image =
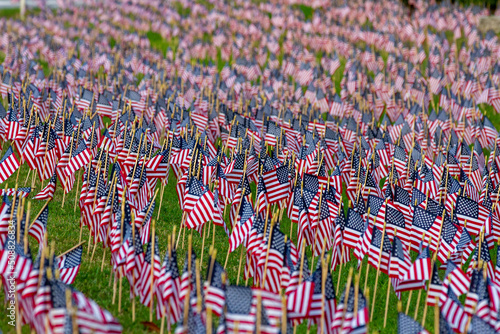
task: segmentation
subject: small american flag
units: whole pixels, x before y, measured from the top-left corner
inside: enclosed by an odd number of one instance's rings
[[[63,283],[68,284],[73,284],[78,273],[80,268],[83,247],[81,244],[80,246],[66,254],[65,254],[58,259],[58,266],[61,274],[60,278]]]

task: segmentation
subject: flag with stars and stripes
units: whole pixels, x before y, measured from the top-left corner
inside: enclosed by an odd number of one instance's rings
[[[222,275],[224,275],[225,271],[222,265],[218,263],[215,259],[212,267],[212,260],[210,256],[208,260],[207,273],[207,277],[208,287],[205,293],[205,297],[206,307],[210,307],[215,315],[220,316],[222,315],[225,302],[225,285],[222,280]]]
[[[82,244],[80,246],[58,258],[58,267],[60,271],[60,280],[66,284],[73,284],[78,273],[80,268],[83,249]]]
[[[229,285],[226,290],[226,304],[227,310],[225,314],[225,320],[226,330],[231,332],[248,333],[253,333],[255,329],[255,323],[256,319],[255,315],[251,313],[253,295],[251,287],[237,286],[233,286]]]
[[[29,228],[29,232],[28,233],[37,240],[40,245],[44,242],[44,238],[47,227],[49,208],[50,207],[46,206],[35,221],[32,224]]]
[[[442,219],[438,215],[418,206],[415,206],[414,211],[413,220],[411,234],[411,250],[418,251],[424,233],[426,238],[432,237],[431,246],[430,244],[431,250],[436,251],[438,241],[440,238]]]
[[[459,221],[461,225],[464,225],[467,221],[466,225],[469,232],[475,235],[479,235],[479,232],[483,231],[489,233],[488,226],[488,218],[490,213],[489,210],[482,205],[471,199],[463,196],[458,196],[457,199],[455,212]]]
[[[46,200],[51,199],[53,198],[56,187],[57,181],[57,174],[58,173],[54,172],[48,183],[34,198],[34,199],[41,200]]]
[[[266,193],[269,204],[280,202],[288,197],[289,189],[289,181],[290,177],[288,168],[286,166],[282,166],[275,169],[262,174],[263,181],[266,188]]]
[[[400,312],[398,314],[398,328],[397,333],[400,334],[428,334],[429,332],[423,328],[421,324],[409,316],[404,313]]]
[[[369,264],[373,266],[375,269],[379,269],[382,273],[388,274],[389,264],[392,248],[391,243],[388,236],[378,229],[374,229],[372,234],[372,238],[368,252],[369,256]]]
[[[9,147],[0,161],[0,183],[2,183],[6,181],[10,176],[20,168],[20,163],[13,151],[12,147]]]

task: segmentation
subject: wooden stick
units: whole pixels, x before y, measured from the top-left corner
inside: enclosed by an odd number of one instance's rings
[[[28,173],[25,180],[24,186],[26,186],[27,182],[28,182],[31,171],[31,169],[28,169]]]
[[[411,302],[413,289],[412,291],[411,289],[409,295],[406,308],[405,313],[406,314],[408,314],[410,304]]]
[[[77,186],[75,190],[75,200],[74,209],[74,213],[76,213],[76,211],[77,205],[79,201],[78,200],[79,191],[78,191],[80,184],[80,180],[82,177],[82,171],[79,172],[79,174],[81,175],[77,176]],[[64,189],[63,190],[64,192]]]
[[[391,283],[391,279],[389,276],[388,285],[386,299],[386,303],[384,317],[384,329],[386,326],[387,319],[388,307],[389,299],[390,295]]]
[[[58,257],[59,258],[65,255],[73,250],[74,250],[85,243],[85,241],[79,243],[78,244],[66,251],[60,254]]]
[[[439,327],[440,323],[440,313],[439,302],[439,298],[437,297],[435,297],[435,301],[434,316],[434,327],[435,333],[440,333]]]
[[[243,246],[241,247],[240,258],[238,268],[237,282],[236,285],[239,285],[240,276],[242,263],[243,261],[243,256],[244,252],[243,250]]]
[[[282,296],[282,308],[281,327],[281,333],[287,333],[287,301],[285,296]]]
[[[371,321],[373,318],[374,307],[375,303],[377,290],[378,280],[380,272],[380,267],[382,254],[383,248],[383,244],[385,236],[386,222],[384,222],[380,247],[379,253],[379,257],[377,267],[376,281],[375,282],[374,292],[370,318]]]
[[[189,314],[189,307],[191,288],[191,284],[188,284],[186,295],[184,299],[184,309],[183,322],[184,330],[187,331],[188,318]]]
[[[271,244],[272,236],[274,225],[273,221],[271,224],[269,235],[268,243],[267,247],[265,263],[264,268],[263,278],[261,283],[261,287],[264,288],[265,286],[267,271],[269,255],[270,248]]]
[[[180,240],[180,237],[181,233],[184,229],[184,224],[186,217],[186,212],[184,212],[182,218],[180,226],[179,233],[177,238],[176,249],[178,248],[178,244]],[[183,239],[184,241],[184,236]],[[183,246],[182,248],[184,248]],[[184,242],[183,243],[184,245]]]
[[[40,265],[38,281],[37,286],[38,284],[38,288],[40,288],[41,283],[44,271],[45,261],[45,256],[47,252],[47,247],[43,247],[41,251],[40,261]],[[44,245],[47,245],[47,233],[45,233],[44,236]]]
[[[359,293],[359,285],[360,275],[359,273],[355,275],[355,276],[354,299],[354,317],[356,320],[358,312]]]
[[[303,283],[302,282],[303,270],[304,266],[305,254],[305,243],[303,243],[302,246],[301,255],[301,259],[299,275],[299,284]]]
[[[384,329],[386,326],[387,316],[388,310],[388,306],[390,294],[390,290],[392,281],[390,277],[388,277],[388,285],[386,298],[386,302],[384,320]],[[397,233],[397,228],[395,228],[394,231],[394,237],[396,237]]]
[[[350,290],[352,281],[353,269],[353,267],[350,267],[348,276],[347,280],[345,296],[344,300],[344,304],[345,304],[343,309],[341,325],[343,327],[344,323],[345,315],[347,310],[347,306],[346,305],[349,299]],[[341,332],[343,332],[343,328],[341,328],[342,329]]]
[[[154,295],[154,278],[155,256],[155,220],[152,220],[152,225],[151,227],[152,231],[151,252],[151,257],[150,288],[150,298],[151,300],[149,316],[151,323],[153,320],[153,309],[154,299],[153,301]]]
[[[256,316],[256,334],[260,334],[261,332],[261,326],[262,322],[261,317],[261,310],[262,306],[261,299],[262,298],[260,290],[256,290],[257,298],[257,302],[256,309],[257,307]]]
[[[200,264],[200,269],[201,271],[201,266],[203,262],[204,251],[204,247],[205,243],[206,233],[207,227],[205,225],[207,224],[203,224],[202,228],[203,230],[202,244],[200,260],[199,266]]]
[[[325,332],[325,291],[327,274],[327,270],[326,266],[327,260],[323,258],[323,253],[322,255],[321,261],[322,269],[322,288],[321,313],[321,332],[319,333],[324,334]]]
[[[162,188],[161,192],[160,201],[158,209],[157,220],[159,220],[161,208],[162,207],[162,203],[164,194],[165,186],[166,185],[162,184]]]
[[[420,301],[422,292],[422,289],[419,289],[419,293],[418,293],[416,306],[414,314],[414,320],[418,319],[417,318],[419,306]]]
[[[119,291],[118,300],[119,298],[118,303],[118,311],[120,314],[121,310],[122,293],[122,281],[123,277],[121,276],[120,275],[119,282]]]
[[[212,310],[210,306],[206,306],[206,334],[212,334]]]
[[[344,255],[345,247],[343,246],[343,242],[341,242],[341,257],[339,263],[339,271],[337,284],[336,295],[338,295],[339,291],[341,275],[342,271],[342,259]]]
[[[31,209],[31,201],[29,201],[27,207],[27,211],[25,223],[24,243],[24,253],[27,254],[28,252],[28,235],[29,227],[28,229],[29,224]]]
[[[135,276],[132,272],[132,285],[131,283],[132,295],[131,297],[132,301],[132,320],[134,323],[136,318],[135,315],[135,299],[136,301],[135,294]],[[135,251],[135,230],[136,230],[134,221],[131,225],[132,231],[132,246],[134,253]],[[134,215],[131,211],[131,215],[133,219],[134,217]]]
[[[197,310],[198,314],[201,314],[202,310],[202,303],[201,286],[200,267],[200,260],[196,258],[195,263],[195,276],[196,280],[197,298]],[[189,299],[189,295],[185,297]]]

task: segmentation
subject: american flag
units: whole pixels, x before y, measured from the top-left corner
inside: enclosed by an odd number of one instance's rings
[[[159,251],[158,240],[155,240],[154,245],[154,251],[152,248],[152,240],[148,245],[145,256],[143,265],[141,269],[140,278],[139,289],[140,300],[142,304],[146,306],[150,306],[154,302],[153,300],[161,269],[161,260],[159,255]],[[157,236],[154,237],[157,239]]]
[[[64,172],[67,178],[68,177],[73,174],[78,170],[84,166],[87,165],[91,158],[91,153],[84,141],[80,141],[79,145],[75,145],[75,149],[72,152],[71,157],[66,167]]]
[[[242,198],[241,206],[236,222],[233,226],[233,229],[229,240],[229,244],[230,252],[234,251],[244,240],[248,235],[254,219],[254,211],[251,202],[245,198]]]
[[[361,235],[365,230],[365,222],[359,214],[353,209],[349,207],[346,224],[344,230],[343,237],[344,245],[351,248],[356,248],[358,240]],[[380,247],[380,242],[379,245]]]
[[[389,266],[389,262],[392,248],[391,243],[387,235],[377,229],[373,230],[372,238],[368,252],[369,256],[368,260],[371,265],[378,270],[388,275]]]
[[[328,330],[332,322],[335,315],[336,303],[334,286],[330,272],[326,272],[326,279],[323,291],[323,270],[320,266],[311,276],[309,279],[313,281],[313,287],[308,316],[314,319],[318,325],[318,329],[322,327]],[[324,317],[325,324],[321,324],[321,318]],[[323,304],[323,299],[324,301],[324,307]]]
[[[470,323],[469,329],[471,333],[477,333],[492,334],[497,333],[496,329],[489,324],[488,321],[482,319],[478,316],[473,315],[471,320]]]
[[[441,234],[441,239],[440,246],[438,252],[438,258],[441,263],[446,263],[448,254],[454,253],[457,247],[459,241],[462,234],[462,227],[452,222],[450,217],[446,213],[443,223]]]
[[[164,307],[162,311],[170,315],[170,323],[175,323],[180,320],[181,315],[180,292],[181,287],[180,278],[177,260],[177,253],[174,247],[169,255],[167,251],[163,265],[161,269],[161,274],[157,284],[163,289],[162,299]]]
[[[334,332],[337,331],[342,333],[349,332],[357,332],[361,333],[366,332],[369,318],[368,309],[368,303],[360,288],[358,294],[357,310],[355,310],[355,288],[352,282],[350,287],[346,287],[339,299],[339,301],[331,327]],[[347,291],[348,293],[348,297],[346,301]]]
[[[76,103],[79,109],[88,109],[91,105],[92,101],[94,100],[94,96],[93,92],[87,89],[83,88],[79,99]]]
[[[212,312],[216,315],[221,317],[225,303],[225,285],[222,280],[222,276],[225,272],[224,268],[215,260],[213,260],[213,267],[212,264],[212,259],[213,258],[209,257],[207,273],[207,278],[208,286],[205,294],[205,298],[206,306],[211,308]]]
[[[83,248],[81,245],[76,248],[58,258],[58,267],[60,271],[60,278],[63,283],[68,284],[73,284],[78,273],[80,268]]]
[[[398,314],[398,333],[402,333],[423,334],[428,334],[429,332],[423,328],[423,326],[415,320],[409,316],[404,313],[400,312]]]
[[[113,118],[113,111],[111,102],[108,100],[104,94],[99,94],[96,105],[98,111],[100,115],[110,117],[108,118]]]
[[[266,193],[269,204],[280,202],[288,197],[289,189],[289,169],[285,166],[281,166],[274,170],[268,171],[270,172],[263,173],[262,177],[266,188]]]
[[[42,244],[44,240],[44,236],[46,231],[47,226],[49,209],[47,205],[43,210],[38,217],[32,224],[29,229],[29,234],[37,240],[39,244]]]
[[[405,274],[403,280],[424,281],[430,279],[431,263],[431,259],[428,245],[427,247],[423,247],[421,251],[417,257],[415,261],[409,269]]]
[[[448,292],[444,291],[441,294],[439,303],[441,309],[441,313],[448,324],[454,331],[461,332],[465,330],[467,324],[468,318],[461,303],[451,289],[448,289]],[[441,322],[440,327],[441,329]]]
[[[9,147],[0,161],[0,183],[2,183],[6,181],[10,176],[20,168],[20,163],[18,159],[16,157],[13,151],[12,147],[9,146]]]
[[[480,298],[479,295],[484,295],[484,294],[488,295],[488,293],[485,282],[483,278],[483,274],[478,269],[474,268],[471,273],[470,278],[470,283],[468,287],[465,301],[464,306],[465,311],[469,317],[477,310],[478,303]]]
[[[214,202],[214,194],[208,190],[204,189],[203,184],[201,184],[201,192],[201,196],[195,200],[194,204],[188,203],[192,200],[187,196],[187,199],[185,209],[188,213],[186,221],[186,225],[190,228],[196,228],[200,226],[213,219],[215,211]],[[190,187],[188,195],[194,195],[194,188]]]
[[[262,278],[265,289],[271,292],[278,293],[280,292],[281,284],[281,270],[284,262],[285,242],[285,235],[279,230],[279,226],[273,226],[273,227],[268,226],[268,231],[269,235],[267,239],[263,245],[266,249],[266,251],[262,251],[257,265],[263,265],[265,271]],[[265,243],[270,244],[265,247]],[[272,228],[272,235],[270,230]]]
[[[50,299],[52,306],[48,313],[48,325],[51,332],[56,333],[67,333],[72,332],[72,322],[73,320],[70,316],[67,311],[66,298],[66,289],[69,289],[62,282],[58,281],[53,281],[47,280],[48,286],[50,290]]]
[[[475,235],[478,235],[480,231],[485,231],[487,224],[488,218],[490,213],[484,206],[469,198],[461,196],[457,196],[456,208],[455,212],[460,223],[462,226],[467,220],[467,229]]]
[[[405,274],[410,268],[412,264],[411,261],[409,251],[399,238],[398,236],[395,236],[393,240],[392,247],[391,255],[389,263],[389,274],[388,272],[389,278],[402,279]]]
[[[48,184],[33,198],[36,199],[41,200],[45,200],[52,199],[53,198],[56,187],[57,181],[57,174],[55,171],[54,173],[50,179]]]
[[[442,282],[439,277],[439,274],[438,269],[436,263],[434,263],[433,266],[432,271],[432,275],[429,283],[429,287],[426,302],[428,306],[435,306],[436,304],[436,298],[440,299],[439,298],[443,287],[442,286]]]
[[[255,315],[251,313],[252,299],[252,288],[241,286],[228,286],[226,290],[226,302],[227,310],[225,316],[225,320],[226,330],[231,332],[246,333],[253,333],[255,329],[255,323],[256,319]]]
[[[440,238],[442,219],[438,215],[433,213],[418,206],[414,207],[414,212],[412,228],[411,233],[411,248],[417,251],[421,241],[424,234],[425,234],[426,238],[432,237],[431,246],[430,244],[431,250],[435,251],[437,247],[437,243]]]

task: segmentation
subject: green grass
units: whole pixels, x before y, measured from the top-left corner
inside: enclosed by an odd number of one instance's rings
[[[160,52],[161,52],[162,55],[166,55],[166,53],[169,48],[173,50],[175,55],[175,53],[179,44],[179,39],[178,37],[174,37],[169,40],[164,39],[159,32],[149,31],[145,33],[150,42],[152,48]]]
[[[189,7],[185,7],[179,2],[173,2],[172,7],[183,17],[189,16],[191,14],[191,10]]]
[[[292,5],[292,8],[297,9],[299,9],[303,14],[306,21],[311,20],[314,14],[314,9],[310,6],[308,6],[303,4],[299,4],[297,5]]]
[[[20,12],[18,8],[7,8],[9,9],[4,9],[0,10],[0,17],[11,18],[17,18],[20,16]]]

